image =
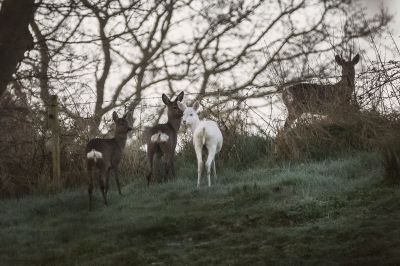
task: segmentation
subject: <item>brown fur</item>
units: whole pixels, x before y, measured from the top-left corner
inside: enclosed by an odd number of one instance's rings
[[[333,85],[326,85],[306,83],[302,83],[294,85],[285,89],[282,94],[282,99],[288,110],[288,116],[285,123],[285,128],[289,127],[293,122],[304,113],[325,114],[329,109],[346,106],[350,106],[352,101],[352,96],[355,89],[355,66],[359,61],[359,55],[356,55],[351,61],[347,61],[338,56],[335,57],[336,62],[342,67],[342,77],[340,81]]]
[[[174,165],[175,155],[175,150],[177,143],[177,133],[180,127],[181,122],[183,113],[178,107],[177,102],[182,101],[184,94],[182,91],[173,102],[164,94],[162,96],[162,100],[166,105],[168,109],[168,122],[164,124],[158,124],[152,127],[145,128],[143,135],[147,145],[147,154],[149,167],[149,171],[146,177],[149,185],[153,180],[153,160],[155,155],[162,155],[165,167],[166,172],[163,180],[167,180],[170,175],[175,176],[175,169]],[[163,133],[169,136],[168,141],[164,142],[158,141],[152,143],[151,138],[156,133]]]
[[[89,184],[88,188],[89,198],[89,208],[92,208],[92,202],[93,180],[96,174],[95,172],[97,169],[97,177],[104,201],[105,205],[107,205],[107,197],[109,178],[111,170],[113,170],[117,185],[119,194],[122,195],[118,175],[118,166],[122,158],[122,153],[126,143],[128,132],[132,130],[125,115],[123,118],[119,118],[115,111],[113,114],[113,119],[116,125],[114,138],[110,139],[96,138],[89,141],[86,147],[86,155],[93,150],[102,153],[102,158],[95,159],[91,158],[87,158],[87,168],[89,175]]]

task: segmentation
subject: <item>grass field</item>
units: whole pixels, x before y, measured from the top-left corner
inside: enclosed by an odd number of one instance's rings
[[[110,207],[103,207],[99,191],[96,189],[95,210],[89,213],[86,188],[65,192],[50,196],[32,196],[17,200],[8,200],[0,202],[0,265],[293,265],[313,264],[326,265],[344,264],[365,265],[400,264],[400,192],[398,187],[389,187],[382,184],[381,160],[375,154],[363,153],[341,158],[303,164],[289,165],[274,169],[258,166],[246,171],[225,170],[220,172],[216,185],[210,188],[205,187],[205,182],[200,190],[195,189],[195,169],[189,167],[180,170],[180,177],[174,182],[147,187],[143,178],[124,187],[122,197],[116,194],[114,186],[110,192]]]

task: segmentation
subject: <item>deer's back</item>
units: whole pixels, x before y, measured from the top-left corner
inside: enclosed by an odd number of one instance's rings
[[[348,88],[340,85],[342,84],[329,85],[325,85],[306,83],[300,83],[287,88],[285,90],[283,93],[283,101],[288,107],[297,108],[309,107],[315,110],[319,109],[325,106],[341,105],[346,103],[349,101]]]
[[[154,134],[163,133],[168,135],[169,136],[168,143],[169,141],[174,149],[175,149],[177,142],[177,133],[172,127],[172,126],[167,123],[165,124],[158,124],[152,127],[149,127],[145,128],[143,135],[144,139],[147,144],[148,145],[152,144],[151,139],[151,138]],[[158,143],[152,143],[155,145]]]
[[[217,146],[217,151],[219,152],[222,146],[223,141],[223,137],[217,123],[213,121],[208,120],[204,120],[199,122],[199,124],[193,133],[193,139],[194,145],[198,145],[200,146],[205,145],[207,148],[214,145]],[[203,139],[204,141],[206,143],[203,143]]]
[[[223,137],[222,138],[222,134],[219,128],[217,123],[213,121],[207,120],[203,120],[202,122],[201,120],[195,131],[193,134],[194,136],[204,133],[207,139],[213,140],[213,141],[217,142],[221,142]]]
[[[91,152],[89,151],[95,150],[102,153],[102,156],[103,162],[108,163],[112,165],[118,164],[121,159],[122,155],[122,152],[115,139],[104,139],[96,138],[89,141],[86,147],[86,153]]]
[[[314,84],[304,83],[300,83],[287,88],[288,93],[290,93],[294,100],[301,101],[308,101],[312,100],[317,101],[325,101],[329,99],[334,94],[333,85],[325,85]]]

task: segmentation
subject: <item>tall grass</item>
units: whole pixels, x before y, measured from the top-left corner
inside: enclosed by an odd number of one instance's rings
[[[357,111],[347,113],[346,116],[339,117],[331,116],[320,120],[306,121],[300,121],[294,126],[288,130],[281,131],[276,138],[276,151],[279,158],[296,160],[303,159],[320,159],[361,151],[380,150],[383,144],[390,142],[385,136],[396,132],[400,125],[398,117],[380,114],[372,111]]]

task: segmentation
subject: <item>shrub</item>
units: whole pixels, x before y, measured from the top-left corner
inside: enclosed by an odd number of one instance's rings
[[[380,143],[383,136],[393,122],[391,118],[377,113],[377,112],[364,111],[350,113],[346,116],[339,119],[324,119],[313,121],[309,123],[300,122],[288,130],[280,131],[275,140],[276,150],[278,158],[283,159],[301,160],[308,159],[319,159],[338,155],[356,151],[380,149],[382,144]]]
[[[28,106],[26,102],[16,98],[10,93],[6,93],[0,101],[0,141],[1,145],[0,168],[0,197],[14,197],[23,195],[31,192],[36,184],[39,177],[42,173],[44,162],[43,139],[40,130],[40,126],[42,122],[39,115]]]

